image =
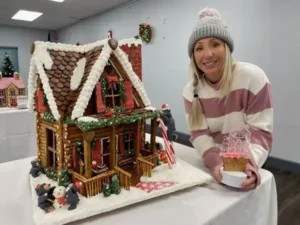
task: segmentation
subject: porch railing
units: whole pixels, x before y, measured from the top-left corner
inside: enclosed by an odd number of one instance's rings
[[[145,159],[145,160],[149,162],[154,164],[154,167],[156,167],[159,157],[159,155],[157,154],[153,154],[155,155],[151,155],[143,158]]]
[[[154,166],[154,164],[148,161],[141,157],[138,157],[137,160],[137,164],[138,170],[143,176],[150,177],[152,176],[152,169]]]
[[[73,182],[77,182],[78,181],[82,183],[81,187],[79,189],[79,193],[84,196],[89,198],[90,197],[94,196],[102,192],[103,190],[103,183],[110,183],[111,179],[113,175],[117,174],[118,173],[114,170],[110,170],[94,177],[88,179],[79,174],[75,172],[71,171],[71,173],[73,177]]]
[[[114,169],[117,173],[119,178],[120,184],[120,186],[127,190],[131,189],[130,188],[131,182],[131,174],[118,167],[115,167]]]

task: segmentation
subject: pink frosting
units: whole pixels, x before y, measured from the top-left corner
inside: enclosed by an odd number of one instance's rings
[[[249,158],[249,153],[233,152],[225,152],[227,153],[221,152],[220,155],[221,156],[225,158]]]

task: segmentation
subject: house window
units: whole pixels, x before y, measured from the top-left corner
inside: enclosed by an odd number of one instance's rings
[[[5,93],[5,91],[4,90],[0,90],[0,98],[3,97],[4,97]]]
[[[48,161],[48,165],[53,168],[56,169],[57,169],[58,163],[57,158],[57,154],[56,137],[56,133],[54,131],[47,129],[47,145]]]
[[[18,91],[18,95],[21,96],[25,95],[24,94],[24,89],[19,89]]]
[[[15,98],[11,98],[10,101],[10,105],[14,107],[15,106],[17,106],[17,102]]]
[[[118,84],[118,77],[116,76],[108,76],[106,77],[107,81],[107,93],[105,97],[106,99],[106,106],[110,108],[113,108],[117,106],[121,106],[120,88]]]
[[[5,99],[4,98],[0,98],[0,107],[4,107],[5,105]]]
[[[13,89],[10,90],[10,95],[13,96],[15,96],[15,90]]]

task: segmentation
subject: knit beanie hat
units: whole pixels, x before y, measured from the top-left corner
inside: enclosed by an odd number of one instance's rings
[[[198,20],[190,37],[188,45],[188,51],[189,57],[191,57],[193,52],[194,47],[197,41],[204,38],[211,37],[215,37],[220,39],[227,43],[228,46],[231,52],[233,52],[234,46],[233,40],[232,39],[227,29],[227,26],[223,24],[220,13],[215,9],[209,8],[205,8],[199,12]]]

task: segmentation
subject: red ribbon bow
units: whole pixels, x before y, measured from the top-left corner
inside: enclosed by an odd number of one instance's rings
[[[115,91],[116,89],[116,84],[118,81],[118,80],[117,76],[107,76],[108,88],[108,89],[112,89],[112,87]]]
[[[60,198],[56,199],[58,203],[62,205],[66,205],[67,203],[65,199],[63,198]]]

